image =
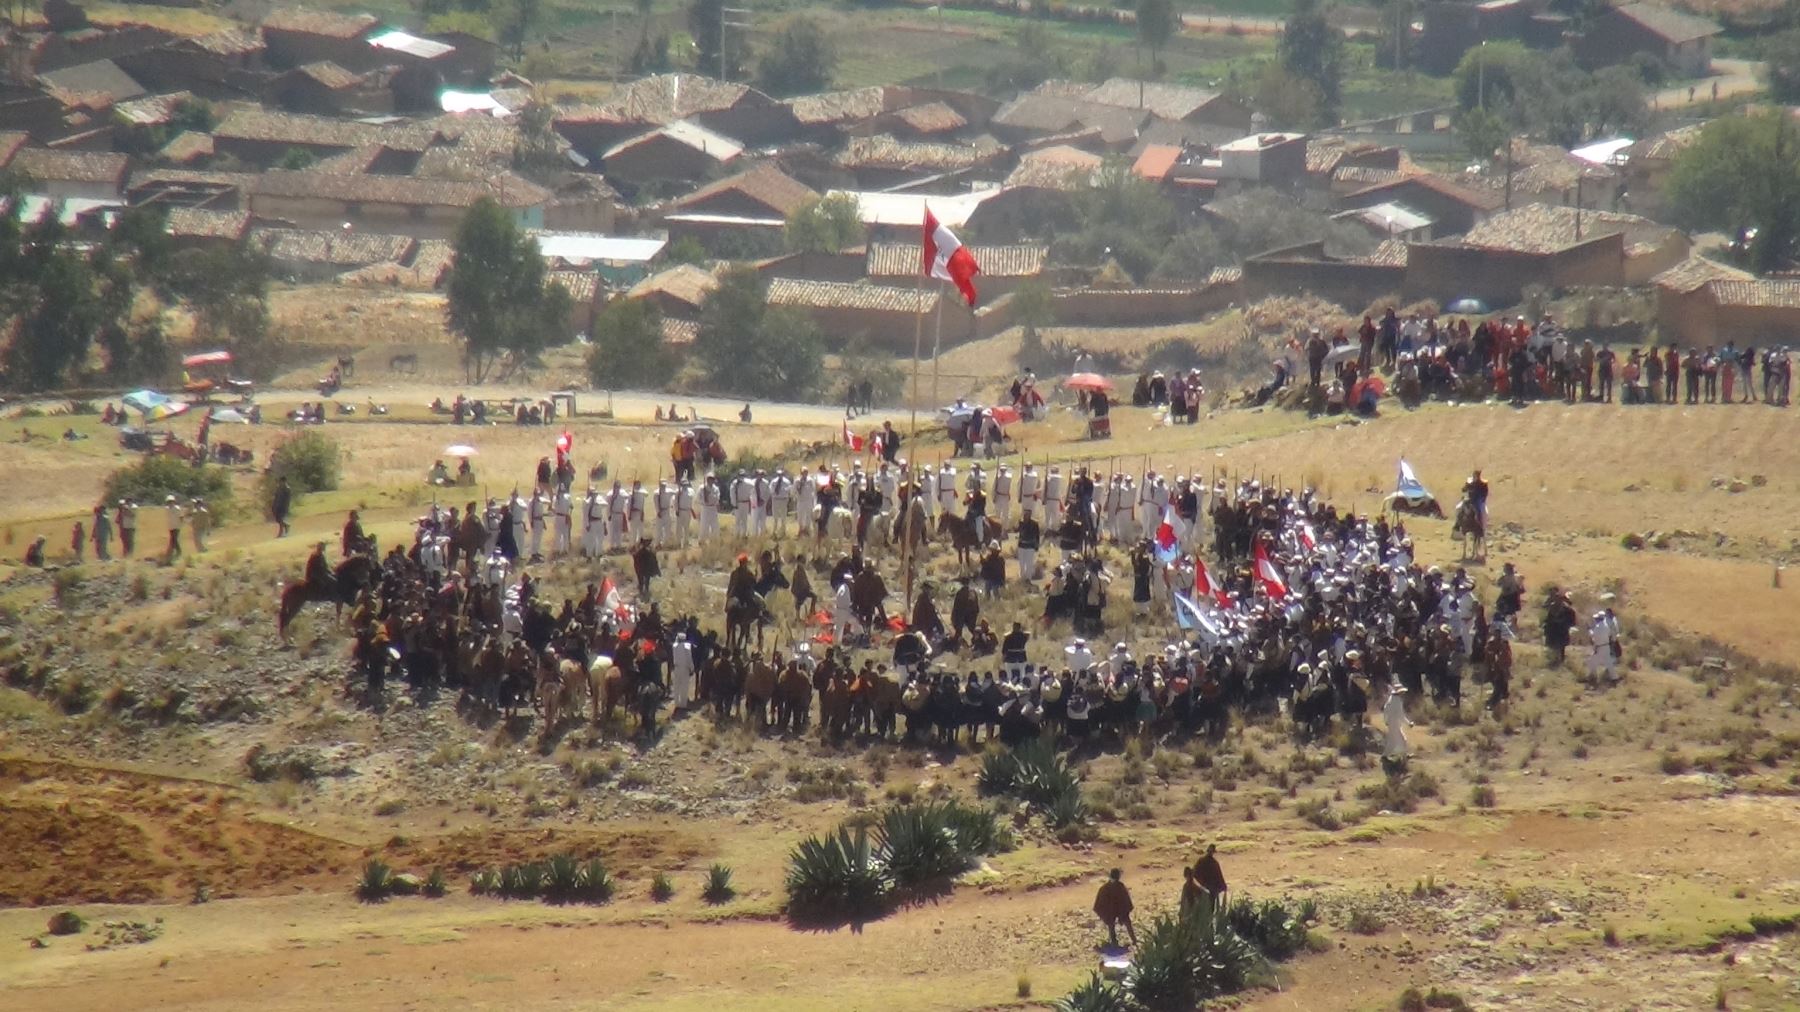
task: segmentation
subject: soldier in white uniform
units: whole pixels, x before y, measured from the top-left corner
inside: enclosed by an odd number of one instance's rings
[[[1160,523],[1162,512],[1157,503],[1157,488],[1161,478],[1153,471],[1148,471],[1137,489],[1137,515],[1138,529],[1146,536],[1153,535]],[[1165,487],[1163,494],[1163,502],[1167,499]]]
[[[936,472],[921,464],[916,470],[918,485],[918,496],[928,522],[933,518],[938,507]]]
[[[675,494],[666,480],[659,480],[658,486],[654,494],[655,528],[655,542],[657,546],[666,548],[672,545],[672,528],[674,516]]]
[[[676,544],[684,549],[688,546],[690,534],[690,521],[696,514],[695,496],[693,487],[690,481],[683,479],[678,485],[675,496],[674,521]]]
[[[1062,525],[1066,487],[1065,479],[1057,465],[1051,465],[1045,478],[1043,498],[1043,525],[1046,532],[1056,531]]]
[[[542,543],[547,523],[548,508],[549,502],[543,486],[538,486],[534,491],[528,505],[530,528],[530,562],[543,562]]]
[[[485,532],[485,540],[483,548],[483,555],[490,555],[497,550],[500,529],[501,513],[497,500],[490,497],[487,502],[483,516],[483,525]]]
[[[990,499],[988,514],[991,521],[997,531],[1003,532],[1009,524],[1014,484],[1014,479],[1010,467],[1004,463],[1000,463],[993,481],[993,493]]]
[[[795,484],[797,527],[804,532],[813,521],[813,511],[817,503],[818,485],[809,469],[803,467]]]
[[[584,499],[583,515],[582,556],[591,558],[600,556],[603,550],[604,522],[605,509],[603,498],[591,484]]]
[[[1018,478],[1018,500],[1021,511],[1030,510],[1034,516],[1041,520],[1043,516],[1043,485],[1041,477],[1032,463],[1025,463]]]
[[[770,504],[770,489],[768,475],[762,470],[757,470],[754,482],[753,519],[754,532],[759,537],[766,535]]]
[[[607,497],[607,509],[608,533],[607,546],[609,550],[621,550],[624,546],[629,523],[630,497],[619,482],[615,481]]]
[[[938,473],[937,490],[939,507],[944,513],[953,514],[957,512],[960,500],[957,487],[955,466],[947,461],[942,464]]]
[[[447,555],[443,540],[433,530],[426,530],[422,533],[419,543],[419,556],[421,567],[429,574],[441,578],[446,568]]]
[[[741,539],[748,537],[751,532],[752,516],[754,508],[755,488],[752,478],[745,472],[740,470],[731,486],[731,500],[734,511],[736,536]]]
[[[520,498],[519,492],[515,489],[509,498],[506,515],[510,522],[512,541],[515,549],[522,550],[527,544],[528,519],[526,502]]]
[[[702,543],[716,539],[719,532],[719,513],[721,502],[721,496],[717,476],[709,470],[700,491],[699,538]]]
[[[650,530],[648,523],[650,516],[650,492],[643,487],[640,481],[633,480],[629,495],[628,530],[630,543],[642,537],[649,536]]]
[[[898,511],[898,500],[899,478],[892,466],[884,461],[879,467],[876,477],[877,484],[882,497],[882,516],[893,517]]]
[[[777,469],[776,475],[769,485],[770,509],[774,524],[774,533],[776,538],[786,538],[794,490],[792,479],[788,477],[784,469]]]
[[[568,486],[560,483],[551,506],[555,522],[552,552],[557,557],[567,556],[572,549],[573,503]]]

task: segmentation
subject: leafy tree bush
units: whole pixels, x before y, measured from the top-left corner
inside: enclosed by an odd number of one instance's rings
[[[1342,32],[1329,22],[1325,5],[1318,0],[1297,0],[1293,11],[1286,20],[1278,47],[1278,54],[1282,64],[1292,75],[1312,83],[1318,89],[1321,115],[1328,121],[1335,123],[1340,102],[1345,59],[1345,45]]]
[[[1751,265],[1760,271],[1772,268],[1791,258],[1800,229],[1800,132],[1780,113],[1727,116],[1708,123],[1698,139],[1677,156],[1670,177],[1667,198],[1676,223],[1693,230],[1719,230],[1736,237],[1753,228],[1757,231],[1749,249]]]
[[[608,305],[596,319],[587,363],[590,379],[596,387],[604,389],[637,388],[661,388],[673,378],[680,365],[680,357],[664,340],[661,313],[653,303],[640,299],[618,299]]]
[[[738,395],[792,400],[803,399],[816,391],[823,377],[824,342],[817,328],[805,313],[787,307],[768,308],[763,279],[752,267],[737,267],[726,271],[702,304],[695,351],[715,388]]]
[[[464,215],[455,239],[455,257],[447,285],[449,326],[465,343],[465,370],[472,382],[483,382],[494,364],[505,354],[530,358],[545,348],[568,340],[571,303],[567,290],[559,285],[545,286],[546,264],[534,240],[519,229],[511,214],[490,198],[482,198]]]
[[[767,52],[759,59],[758,82],[767,93],[782,97],[820,92],[828,88],[837,63],[837,50],[819,22],[811,17],[799,16],[787,19],[779,26]]]
[[[863,242],[864,232],[856,199],[846,194],[837,194],[810,201],[795,210],[788,218],[784,228],[784,240],[789,250],[796,252],[835,253]]]
[[[214,517],[229,513],[232,507],[233,489],[228,471],[214,466],[195,467],[191,463],[171,456],[151,455],[132,465],[113,471],[106,480],[102,495],[104,502],[115,503],[125,497],[141,503],[161,503],[171,494],[184,502],[203,497]]]
[[[297,496],[307,493],[334,490],[339,485],[342,457],[341,450],[336,441],[316,430],[307,430],[294,435],[277,446],[271,454],[268,467],[258,483],[258,502],[266,509],[281,478],[286,477],[292,492]]]

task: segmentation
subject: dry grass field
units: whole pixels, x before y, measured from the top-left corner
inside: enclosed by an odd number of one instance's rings
[[[1236,722],[1222,740],[1107,747],[1079,755],[1095,820],[1090,839],[1064,844],[1033,820],[1020,824],[1021,845],[961,877],[954,891],[859,927],[798,931],[781,916],[786,854],[798,838],[896,798],[974,796],[979,752],[772,738],[700,717],[675,722],[653,749],[585,724],[540,749],[528,726],[464,718],[443,698],[362,707],[343,690],[345,639],[327,610],[303,615],[290,649],[273,639],[271,596],[315,538],[334,538],[345,509],[360,506],[384,541],[400,537],[431,493],[418,479],[446,443],[475,443],[481,487],[500,494],[525,483],[552,430],[455,427],[423,406],[457,390],[453,349],[420,337],[421,377],[388,373],[384,337],[417,311],[400,299],[356,340],[361,373],[340,400],[390,406],[323,427],[344,449],[344,488],[303,499],[297,536],[278,543],[254,515],[219,530],[211,552],[169,568],[141,561],[42,573],[0,568],[0,844],[12,857],[0,875],[0,966],[9,1008],[385,1008],[426,1004],[510,1008],[869,1010],[1045,1008],[1094,966],[1093,889],[1109,867],[1122,866],[1144,916],[1175,902],[1182,864],[1216,841],[1234,892],[1318,899],[1324,948],[1282,966],[1278,987],[1244,994],[1243,1009],[1396,1009],[1402,990],[1440,988],[1477,1008],[1787,1009],[1800,1005],[1800,857],[1785,842],[1800,834],[1796,571],[1776,589],[1776,566],[1800,562],[1800,419],[1765,407],[1435,406],[1355,424],[1279,411],[1219,411],[1185,428],[1121,407],[1111,442],[1089,443],[1067,407],[1015,432],[1015,451],[1034,459],[1267,477],[1366,510],[1390,487],[1401,455],[1444,497],[1478,466],[1493,484],[1494,544],[1483,582],[1512,560],[1532,585],[1512,704],[1498,715],[1422,704],[1414,713],[1415,775],[1397,784],[1341,738],[1304,742],[1286,721]],[[0,422],[0,522],[8,565],[39,530],[57,547],[122,455],[91,419],[50,416]],[[1611,590],[1626,623],[1627,681],[1596,693],[1536,647],[1536,601],[1551,582],[1573,587],[1583,604]],[[565,850],[605,856],[618,884],[610,904],[561,907],[468,895],[470,871]],[[659,397],[616,395],[612,417],[575,420],[577,462],[655,480],[672,430],[650,419]],[[756,425],[720,424],[728,447],[801,461],[840,430],[835,409],[758,405]],[[450,896],[361,905],[350,889],[370,856],[403,870],[446,873]],[[671,557],[664,607],[716,609],[725,548]],[[979,392],[1016,351],[1017,334],[951,352],[943,368]],[[1425,562],[1458,563],[1445,522],[1409,522]],[[1136,650],[1153,649],[1172,626],[1161,605],[1146,624],[1110,616]],[[549,566],[547,592],[560,596],[623,564]],[[732,867],[738,895],[717,907],[700,899],[701,878],[715,861]],[[72,938],[43,935],[47,916],[77,909],[90,929]],[[265,398],[275,409],[306,398],[307,365]],[[264,456],[285,433],[268,424],[229,432]],[[1018,587],[988,608],[995,619],[1029,614],[1034,602]],[[300,759],[260,780],[245,760],[256,750]],[[1130,349],[1212,337],[1174,332],[1136,335]],[[923,433],[907,452],[934,462],[947,444]],[[734,419],[735,403],[697,400],[702,416]],[[675,886],[666,903],[649,895],[658,872]],[[146,516],[143,541],[161,543],[160,518]],[[95,437],[65,444],[67,426]]]

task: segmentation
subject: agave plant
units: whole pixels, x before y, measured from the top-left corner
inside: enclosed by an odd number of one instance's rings
[[[967,869],[970,858],[960,849],[945,806],[933,803],[909,805],[895,805],[886,809],[877,828],[877,845],[892,880],[900,888],[910,887],[951,877]]]
[[[582,867],[571,854],[562,853],[552,856],[543,866],[544,870],[543,883],[545,896],[553,902],[564,903],[572,901],[583,886]]]
[[[732,884],[732,869],[721,863],[715,863],[709,867],[706,882],[702,891],[702,898],[707,902],[714,905],[726,903],[735,896],[735,890]]]
[[[501,894],[500,874],[492,869],[485,869],[476,872],[471,876],[470,889],[471,894],[479,896]]]
[[[369,860],[365,865],[361,879],[358,884],[356,894],[363,902],[376,903],[384,901],[392,890],[392,870],[378,858]]]
[[[602,859],[597,856],[590,859],[579,868],[579,894],[587,903],[604,903],[610,901],[614,893],[615,885]]]
[[[1117,986],[1104,980],[1097,974],[1091,974],[1089,979],[1052,1005],[1053,1012],[1136,1012],[1136,1008],[1129,995]]]
[[[500,870],[497,878],[498,894],[502,897],[508,899],[522,898],[528,895],[523,884],[522,866],[514,864],[503,866]]]
[[[654,877],[650,890],[650,895],[654,902],[666,902],[672,898],[675,891],[673,882],[666,873],[660,872]]]
[[[1292,909],[1280,901],[1270,900],[1259,903],[1244,895],[1231,904],[1225,916],[1227,924],[1235,934],[1254,945],[1269,960],[1285,960],[1305,947],[1307,934],[1306,924],[1316,912],[1316,906],[1309,900]]]
[[[1057,829],[1086,822],[1089,816],[1089,810],[1081,794],[1078,784],[1070,784],[1043,804],[1045,817],[1050,826]]]
[[[422,892],[427,898],[440,898],[446,895],[448,888],[447,880],[440,868],[434,868],[424,882]]]
[[[1016,751],[997,747],[991,747],[983,753],[977,780],[979,789],[986,794],[1008,794],[1014,791],[1018,770]]]
[[[997,854],[1012,849],[1015,843],[1010,829],[1004,825],[998,813],[991,808],[971,806],[949,801],[944,806],[948,821],[960,851],[971,857]]]
[[[1262,972],[1266,964],[1256,948],[1231,930],[1228,915],[1192,914],[1159,916],[1141,936],[1124,988],[1137,1002],[1157,1012],[1194,1009],[1202,1000],[1240,991]]]
[[[786,886],[791,912],[802,916],[868,916],[879,912],[890,888],[887,870],[872,847],[866,829],[840,828],[837,833],[803,840],[790,855]]]

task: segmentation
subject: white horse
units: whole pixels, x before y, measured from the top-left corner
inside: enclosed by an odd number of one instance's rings
[[[854,516],[848,508],[840,506],[833,509],[826,523],[826,533],[828,537],[846,540],[854,536]],[[823,507],[815,504],[812,511],[812,522],[816,531]]]

